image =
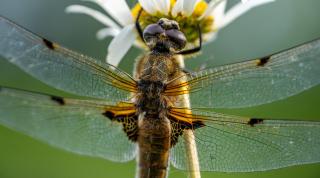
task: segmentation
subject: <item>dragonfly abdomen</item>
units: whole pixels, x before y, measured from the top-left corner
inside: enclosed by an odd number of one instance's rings
[[[152,118],[157,116],[155,115],[148,115],[140,114],[139,119],[138,143],[139,147],[139,152],[138,159],[139,169],[137,177],[142,178],[151,178],[155,177],[160,178],[165,178],[167,173],[168,164],[169,158],[170,144],[171,130],[170,121],[166,117],[162,118]]]

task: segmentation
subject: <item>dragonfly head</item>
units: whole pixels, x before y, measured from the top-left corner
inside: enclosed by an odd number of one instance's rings
[[[185,35],[180,30],[180,28],[177,22],[173,20],[170,20],[165,18],[161,18],[157,23],[148,25],[143,32],[143,36],[144,40],[151,51],[153,51],[161,53],[165,53],[176,52],[182,50],[185,46],[187,42]]]

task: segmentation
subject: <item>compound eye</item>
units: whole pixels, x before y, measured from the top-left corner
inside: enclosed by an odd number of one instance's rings
[[[176,29],[169,29],[171,30],[166,30],[165,33],[169,39],[171,41],[176,44],[178,48],[181,49],[185,47],[187,41],[185,35],[180,31]]]
[[[164,30],[160,25],[156,24],[152,24],[148,25],[145,29],[143,33],[143,37],[145,41],[146,40],[151,37],[155,37],[155,36],[164,32]]]

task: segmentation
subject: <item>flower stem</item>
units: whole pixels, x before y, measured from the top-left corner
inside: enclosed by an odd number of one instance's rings
[[[195,138],[193,130],[185,130],[184,133],[183,138],[184,138],[187,162],[188,166],[188,173],[190,178],[201,178],[199,162],[197,149],[196,145]],[[184,94],[180,101],[180,107],[183,107],[190,108],[191,105],[190,104],[189,94]],[[185,68],[184,61],[182,55],[180,55],[176,57],[176,58],[180,66],[180,68]],[[188,79],[185,77],[183,77],[181,82],[185,81]]]

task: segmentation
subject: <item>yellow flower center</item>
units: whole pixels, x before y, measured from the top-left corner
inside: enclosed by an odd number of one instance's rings
[[[206,37],[206,33],[207,34],[217,31],[214,27],[214,19],[212,16],[208,16],[199,20],[199,17],[204,13],[206,9],[208,4],[203,0],[200,1],[196,6],[193,12],[190,16],[187,16],[181,13],[179,13],[175,16],[171,15],[171,11],[173,7],[176,2],[176,0],[171,0],[170,10],[167,16],[159,12],[156,13],[152,15],[143,10],[140,17],[139,21],[142,28],[143,30],[147,25],[155,23],[162,17],[170,19],[177,21],[180,27],[180,29],[185,35],[187,39],[188,43],[189,46],[193,46],[197,44],[199,38],[198,34],[197,25],[199,24],[203,36]],[[134,18],[136,18],[141,8],[141,6],[138,2],[132,9],[131,11]],[[204,38],[205,42],[206,38]]]

